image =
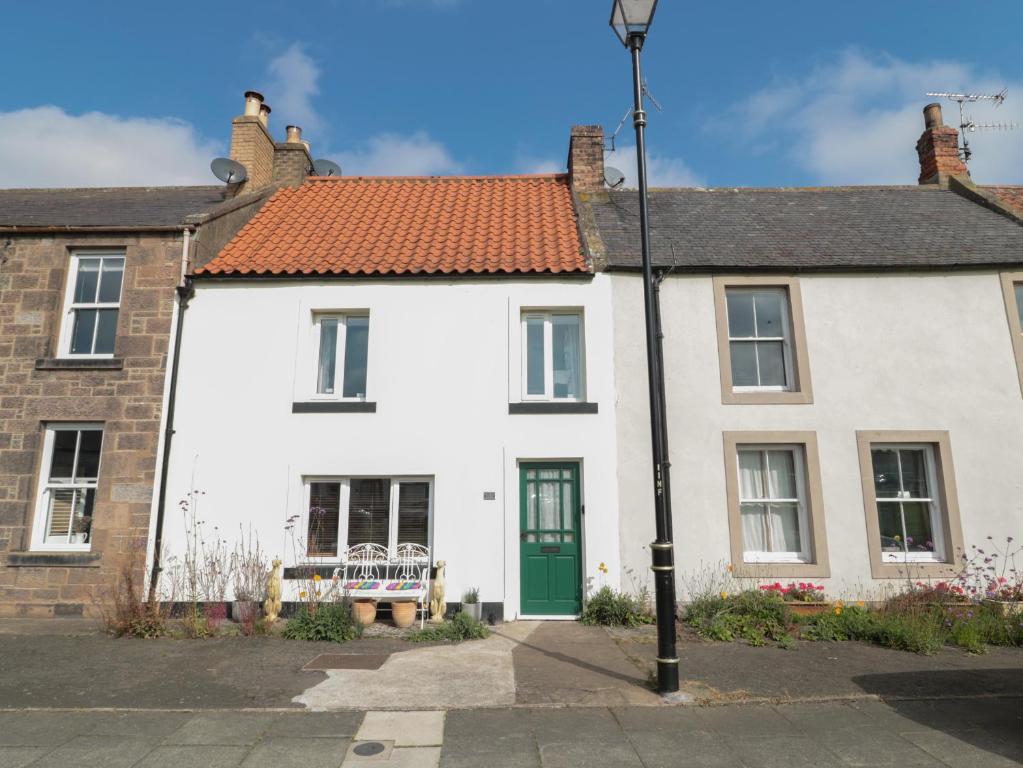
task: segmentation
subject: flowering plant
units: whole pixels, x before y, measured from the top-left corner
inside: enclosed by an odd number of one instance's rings
[[[779,581],[772,584],[759,586],[761,591],[776,594],[788,602],[824,602],[824,586],[816,585],[811,582],[791,582],[784,587]]]

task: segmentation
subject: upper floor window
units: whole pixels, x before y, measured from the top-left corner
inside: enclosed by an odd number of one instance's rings
[[[799,284],[795,278],[772,277],[714,277],[714,293],[717,321],[722,394],[722,403],[812,403]]]
[[[1013,273],[1003,273],[1001,277],[1011,342],[1011,346],[1015,359],[1021,390],[1023,392],[1023,271]]]
[[[125,257],[119,254],[83,252],[73,254],[66,296],[66,309],[62,326],[60,349],[63,356],[113,356],[122,288]]]
[[[315,325],[317,340],[316,392],[317,396],[365,400],[367,388],[368,339],[369,316],[364,314],[316,315]]]
[[[523,350],[522,377],[523,399],[540,400],[584,400],[583,315],[578,311],[529,311],[522,314],[522,342]]]
[[[90,541],[104,429],[98,425],[80,425],[68,424],[47,426],[44,439],[42,469],[37,503],[36,520],[33,530],[33,549],[88,550]]]
[[[745,388],[779,390],[791,390],[793,381],[792,368],[792,335],[789,321],[786,290],[780,288],[730,288],[726,290],[729,343],[733,389]]]

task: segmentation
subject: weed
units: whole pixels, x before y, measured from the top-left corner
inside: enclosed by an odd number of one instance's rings
[[[623,592],[619,592],[608,586],[604,586],[591,595],[587,601],[580,622],[589,625],[620,626],[632,627],[653,623],[654,619],[641,597],[636,597]]]
[[[296,614],[287,623],[282,633],[284,638],[311,641],[329,641],[342,643],[355,638],[357,633],[350,607],[346,601],[320,604],[315,612],[310,612],[306,606],[300,606]],[[253,630],[262,622],[254,623]]]
[[[460,642],[465,640],[484,639],[489,636],[489,628],[467,614],[461,612],[456,614],[451,621],[414,631],[406,638],[411,642],[435,642],[439,641]]]

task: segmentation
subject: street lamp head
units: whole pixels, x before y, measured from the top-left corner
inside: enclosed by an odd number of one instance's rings
[[[614,0],[610,22],[610,25],[621,42],[627,47],[635,46],[640,47],[645,39],[657,5],[657,0]]]

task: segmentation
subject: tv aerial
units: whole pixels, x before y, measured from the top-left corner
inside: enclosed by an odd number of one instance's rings
[[[234,160],[227,158],[216,158],[211,163],[211,170],[217,178],[226,183],[230,184],[243,182],[247,177],[247,172],[245,166]]]
[[[321,177],[341,176],[342,170],[340,166],[335,162],[328,159],[319,159],[314,161],[313,166],[313,175]]]
[[[996,109],[1005,102],[1007,94],[1007,88],[1003,88],[1000,92],[993,94],[963,93],[949,92],[927,92],[926,96],[945,98],[958,104],[960,116],[960,133],[962,140],[962,145],[959,151],[964,162],[969,162],[972,154],[967,135],[981,129],[1010,130],[1020,127],[1016,122],[976,122],[965,113],[965,105],[982,101],[992,101]]]
[[[616,138],[627,121],[634,111],[631,106],[625,113],[619,122],[614,132],[609,136],[605,138],[605,152],[609,152],[613,153],[616,149]],[[645,79],[642,84],[642,95],[646,97],[658,112],[663,112],[663,108],[648,89]]]

